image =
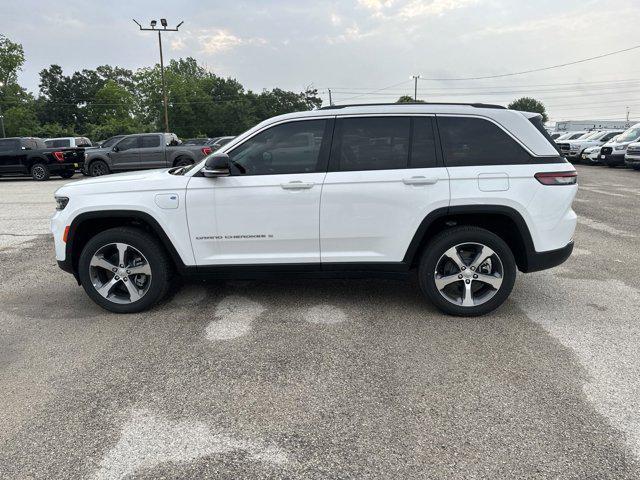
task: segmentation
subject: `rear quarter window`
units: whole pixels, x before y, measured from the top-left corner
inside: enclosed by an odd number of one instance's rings
[[[493,123],[485,119],[469,117],[438,117],[437,121],[441,139],[445,164],[450,167],[463,166],[500,165],[531,163],[531,157],[522,146],[503,130]]]

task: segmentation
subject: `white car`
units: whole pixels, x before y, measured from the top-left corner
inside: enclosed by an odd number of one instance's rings
[[[579,160],[584,149],[595,146],[601,146],[613,139],[614,137],[624,132],[621,131],[596,131],[579,139],[557,142],[561,152],[565,156],[571,161],[575,161]]]
[[[395,104],[385,105],[331,107],[279,116],[260,123],[196,165],[106,176],[67,184],[55,193],[58,209],[51,222],[59,267],[74,274],[92,300],[107,310],[124,313],[145,310],[160,300],[174,284],[171,275],[229,278],[258,278],[283,276],[334,277],[389,276],[407,278],[416,271],[425,296],[444,312],[456,315],[483,315],[503,304],[513,287],[517,270],[531,272],[559,265],[572,253],[576,216],[571,205],[578,188],[575,168],[559,155],[538,114],[519,112],[482,104]]]
[[[584,149],[581,155],[581,159],[584,163],[595,165],[600,163],[600,155],[601,147],[599,146],[587,147],[589,148]]]
[[[608,167],[625,166],[625,157],[628,146],[633,143],[640,141],[640,123],[634,125],[624,132],[616,137],[615,141],[609,142],[602,147],[600,154],[600,162],[606,164]]]
[[[56,138],[48,138],[44,140],[45,144],[50,148],[82,147],[92,147],[92,142],[88,138],[84,137],[60,137]]]

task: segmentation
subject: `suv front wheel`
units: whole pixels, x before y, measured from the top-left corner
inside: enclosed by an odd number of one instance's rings
[[[500,237],[489,231],[478,227],[456,227],[444,231],[434,237],[424,250],[419,267],[419,280],[422,291],[438,309],[448,314],[460,316],[477,316],[487,314],[501,305],[509,295],[514,285],[516,274],[516,264],[513,254],[508,246]]]
[[[170,282],[170,264],[164,250],[155,238],[141,230],[133,228],[114,228],[102,232],[91,238],[82,251],[78,265],[78,272],[82,286],[93,301],[107,310],[118,313],[132,313],[144,310],[152,306],[163,298],[167,292]]]

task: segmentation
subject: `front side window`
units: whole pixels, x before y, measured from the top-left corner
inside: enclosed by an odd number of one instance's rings
[[[118,151],[125,151],[133,148],[137,148],[138,146],[138,141],[139,137],[137,136],[133,136],[131,137],[127,137],[121,140],[117,145]]]
[[[602,142],[606,142],[612,139],[621,133],[619,132],[611,132],[607,134],[601,139]]]
[[[446,167],[460,166],[503,165],[529,163],[530,159],[529,154],[512,138],[504,131],[496,125],[485,119],[465,117],[438,117],[438,123]]]
[[[339,120],[337,129],[339,133],[339,145],[335,154],[337,158],[337,171],[357,171],[395,169],[407,168],[409,155],[410,135],[410,125],[411,119],[407,117],[372,117],[358,118],[354,117]]]
[[[147,136],[142,136],[142,141],[141,148],[155,148],[160,147],[160,137],[157,135],[145,135]]]
[[[277,125],[261,132],[252,137],[231,151],[229,155],[234,167],[233,174],[254,175],[309,173],[317,171],[326,123],[325,119],[293,122]]]

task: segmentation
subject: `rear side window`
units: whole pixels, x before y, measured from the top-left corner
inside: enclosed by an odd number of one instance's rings
[[[4,152],[18,150],[20,149],[20,145],[19,140],[12,140],[6,139],[4,140],[0,140],[0,152]]]
[[[157,135],[148,135],[142,137],[142,143],[141,148],[149,148],[160,147],[160,137]]]
[[[413,120],[411,155],[409,168],[428,168],[437,166],[436,147],[432,118],[428,117],[414,117]]]
[[[50,140],[46,142],[45,143],[46,146],[50,148],[63,148],[70,147],[70,140],[68,139],[60,139],[56,140]]]
[[[407,168],[409,155],[410,141],[410,117],[368,117],[366,118],[346,118],[338,121],[338,129],[340,141],[336,154],[337,158],[337,170],[342,171],[357,171]]]
[[[478,118],[454,117],[438,117],[438,123],[445,163],[448,167],[463,166],[498,165],[520,164],[530,162],[531,157],[519,144],[504,131],[490,121]]]

